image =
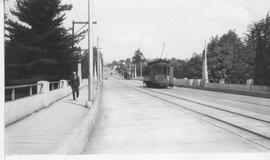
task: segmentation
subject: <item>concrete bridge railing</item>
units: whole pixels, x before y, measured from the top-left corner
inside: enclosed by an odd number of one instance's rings
[[[37,94],[22,98],[11,101],[5,102],[5,107],[4,111],[5,119],[5,126],[7,126],[39,110],[48,106],[58,100],[70,94],[71,94],[71,87],[69,87],[68,82],[67,80],[60,80],[57,85],[58,85],[57,89],[56,89],[51,85],[56,82],[41,81],[37,82]],[[83,79],[81,83],[81,87],[85,86],[87,82],[88,81]]]
[[[192,87],[196,87],[196,88],[201,86],[201,79],[174,79],[173,82],[174,85],[177,86],[181,86]]]
[[[252,83],[242,84],[226,84],[222,81],[219,82],[221,83],[207,83],[206,88],[218,89],[231,90],[238,91],[255,92],[270,92],[270,88],[269,86],[265,86],[253,85]],[[174,79],[173,83],[174,83],[175,86],[189,87],[193,87],[197,88],[202,87],[201,84],[201,79]]]

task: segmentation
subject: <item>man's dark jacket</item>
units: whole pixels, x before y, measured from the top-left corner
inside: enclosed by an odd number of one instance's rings
[[[76,77],[72,77],[71,80],[71,88],[74,89],[79,88],[80,84],[79,78],[77,75]]]

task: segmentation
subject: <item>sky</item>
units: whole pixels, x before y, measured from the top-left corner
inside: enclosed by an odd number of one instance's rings
[[[191,57],[194,52],[201,53],[205,45],[209,41],[212,36],[225,34],[231,29],[235,31],[239,36],[243,37],[247,30],[248,25],[265,17],[270,10],[270,0],[91,0],[92,5],[91,10],[92,19],[98,22],[93,27],[92,41],[94,46],[96,43],[97,35],[100,39],[99,43],[105,62],[109,62],[122,59],[131,58],[135,51],[140,48],[146,58],[160,58],[163,45],[165,43],[164,53],[161,58],[170,58],[174,57],[180,59],[186,59]],[[73,9],[66,13],[66,19],[64,23],[65,27],[72,27],[72,20],[79,21],[88,21],[88,0],[61,0],[65,3],[73,4]],[[88,46],[88,36],[77,45],[86,50]],[[9,0],[6,9],[14,6],[14,0]],[[83,26],[79,25],[75,25],[75,33]]]

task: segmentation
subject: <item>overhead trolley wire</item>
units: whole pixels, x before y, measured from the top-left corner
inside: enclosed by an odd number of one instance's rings
[[[79,10],[82,12],[84,19],[88,20],[86,19],[88,19],[88,15],[85,13],[83,9]],[[80,0],[77,0],[77,1],[81,6]]]
[[[185,0],[175,11],[173,14],[172,13],[170,17],[169,15],[167,22],[165,23],[163,22],[161,23],[166,25],[164,26],[165,28],[166,29],[169,25],[173,23],[174,22],[172,22],[175,18],[188,4],[191,0]]]
[[[79,30],[75,32],[75,34],[79,32],[81,30],[87,25],[89,24],[84,24]]]
[[[233,7],[224,11],[223,13],[227,12],[234,9],[239,7],[243,5],[249,1],[250,0],[244,0],[242,1]],[[221,14],[218,15],[213,17],[208,20],[208,22],[215,20],[222,15],[219,15]]]
[[[75,14],[75,15],[80,22],[81,20],[79,16],[75,6],[73,6],[72,10]],[[70,3],[73,4],[73,2],[74,1],[70,0]]]
[[[171,22],[175,17],[176,16],[181,12],[190,1],[191,0],[186,0],[176,11],[173,15],[168,18],[170,18],[167,24],[169,24],[169,22]]]

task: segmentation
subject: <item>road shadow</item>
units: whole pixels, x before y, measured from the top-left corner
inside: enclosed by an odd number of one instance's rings
[[[80,102],[78,101],[74,101],[73,99],[69,99],[65,101],[64,102],[72,104],[81,106],[85,107],[85,104],[78,103]],[[76,102],[77,102],[77,103],[76,104]]]

